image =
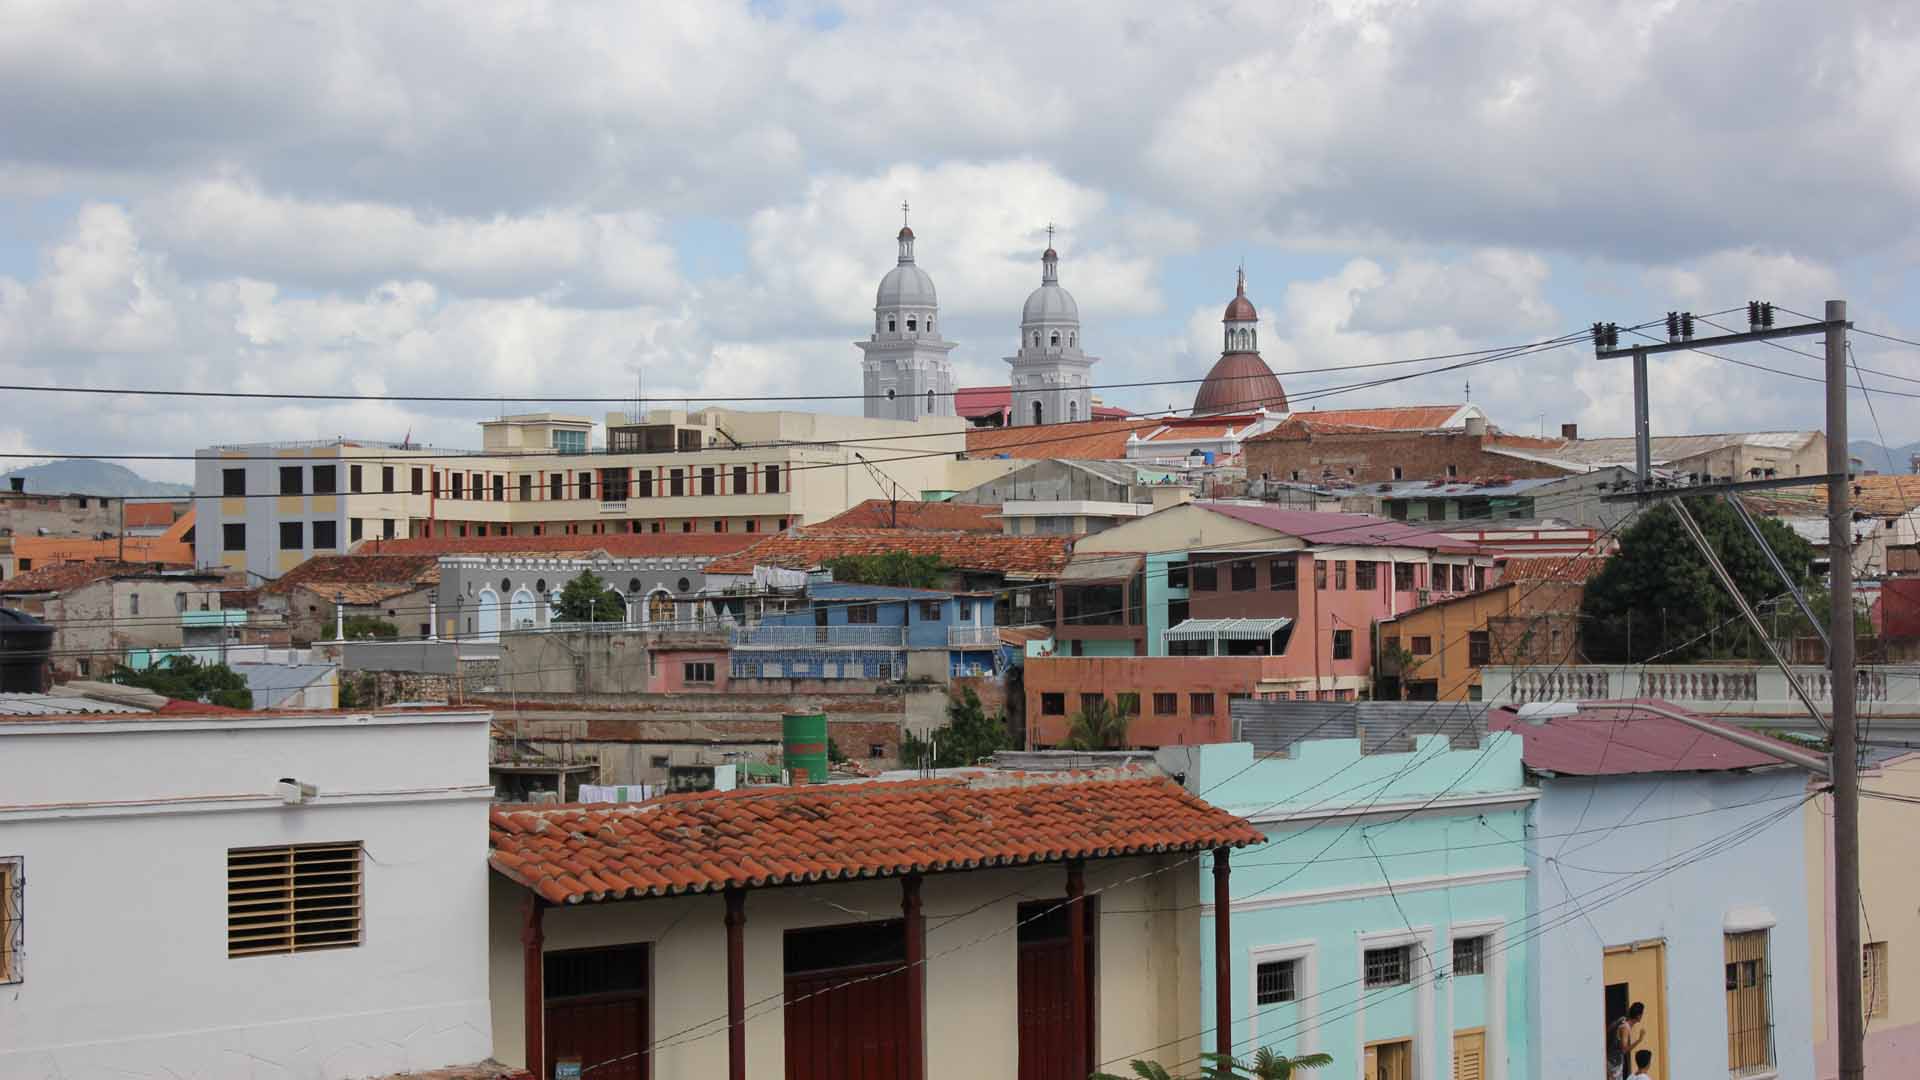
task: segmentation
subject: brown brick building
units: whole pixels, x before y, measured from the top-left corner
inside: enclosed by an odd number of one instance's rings
[[[1246,441],[1243,446],[1249,478],[1302,482],[1345,481],[1358,484],[1408,480],[1493,478],[1556,478],[1578,470],[1502,451],[1550,451],[1566,445],[1566,439],[1535,439],[1503,434],[1474,419],[1459,428],[1420,430],[1389,430],[1319,419],[1310,414],[1291,417],[1272,431]]]

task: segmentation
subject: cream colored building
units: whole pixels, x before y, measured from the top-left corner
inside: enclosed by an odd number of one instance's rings
[[[464,453],[361,441],[223,446],[198,452],[196,562],[248,570],[257,579],[272,579],[315,554],[346,551],[359,541],[380,537],[527,536],[648,532],[757,533],[826,520],[867,499],[953,489],[949,468],[965,444],[965,420],[947,416],[905,421],[793,412],[751,412],[712,408],[700,410],[656,409],[642,417],[608,414],[604,445],[594,446],[592,419],[551,413],[513,415],[482,422],[482,450]]]

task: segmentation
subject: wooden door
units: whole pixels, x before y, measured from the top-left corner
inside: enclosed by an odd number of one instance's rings
[[[1485,1029],[1473,1029],[1456,1032],[1454,1038],[1452,1075],[1454,1080],[1485,1080],[1486,1073],[1485,1060]]]
[[[647,944],[547,953],[544,963],[546,1075],[552,1076],[556,1060],[575,1058],[591,1070],[588,1075],[605,1080],[645,1080],[650,1076],[649,1027],[650,961]]]
[[[1018,909],[1017,1012],[1019,1080],[1080,1080],[1071,1074],[1071,967],[1070,926],[1063,898],[1021,904]],[[1086,921],[1087,985],[1080,1012],[1082,1022],[1079,1036],[1086,1048],[1086,1061],[1094,1065],[1096,1000],[1094,959],[1097,954],[1095,898],[1086,898],[1081,906]]]
[[[785,984],[786,1080],[893,1080],[906,1075],[905,1006],[907,973],[897,961],[787,974]]]
[[[1630,945],[1611,947],[1605,950],[1603,964],[1604,995],[1614,1001],[1639,1002],[1645,1007],[1641,1025],[1644,1035],[1638,1047],[1654,1053],[1649,1074],[1657,1080],[1666,1080],[1667,1072],[1664,942],[1646,941]],[[1609,1031],[1620,1014],[1603,1009],[1603,1015],[1596,1017],[1604,1032]]]
[[[1397,1040],[1370,1044],[1365,1047],[1363,1061],[1363,1080],[1412,1080],[1412,1044],[1410,1040]]]

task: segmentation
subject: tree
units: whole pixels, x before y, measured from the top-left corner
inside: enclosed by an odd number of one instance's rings
[[[398,637],[398,629],[394,624],[379,617],[367,615],[349,615],[343,621],[344,636],[348,640],[392,640]]]
[[[969,766],[991,757],[994,752],[1011,747],[1004,714],[988,715],[975,691],[967,686],[959,698],[949,698],[946,710],[947,721],[924,741],[908,732],[902,739],[902,759],[907,765],[918,765],[931,754],[932,767],[945,768]]]
[[[1121,748],[1126,744],[1128,728],[1132,717],[1138,714],[1139,694],[1127,692],[1118,694],[1112,704],[1103,697],[1088,703],[1071,720],[1066,745],[1070,750],[1104,750]]]
[[[1643,512],[1621,538],[1621,549],[1586,586],[1582,609],[1582,639],[1586,655],[1598,662],[1648,662],[1655,658],[1674,663],[1752,655],[1755,642],[1736,605],[1682,527],[1674,509],[1657,505]],[[1718,499],[1694,497],[1684,501],[1742,594],[1753,606],[1783,594],[1787,588],[1731,508]],[[1798,588],[1812,585],[1813,547],[1779,522],[1764,518],[1758,520],[1761,532]]]
[[[625,601],[590,571],[583,570],[579,576],[571,580],[563,587],[558,606],[560,620],[574,622],[625,622],[627,617]]]
[[[1203,1053],[1200,1058],[1207,1063],[1192,1080],[1292,1080],[1297,1071],[1320,1068],[1333,1064],[1332,1055],[1320,1053],[1288,1057],[1263,1047],[1257,1051],[1250,1062],[1215,1053]],[[1138,1080],[1177,1080],[1166,1068],[1157,1062],[1134,1059],[1130,1067]],[[1101,1072],[1093,1074],[1090,1080],[1125,1080],[1117,1075]]]
[[[240,709],[252,709],[253,697],[245,678],[223,664],[202,664],[189,656],[175,654],[144,670],[139,671],[117,666],[113,675],[113,682],[149,690],[170,698]]]
[[[947,569],[938,556],[912,554],[901,550],[874,555],[849,555],[825,560],[822,565],[831,572],[836,582],[919,588],[933,588],[941,584]]]

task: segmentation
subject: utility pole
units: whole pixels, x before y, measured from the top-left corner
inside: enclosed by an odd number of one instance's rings
[[[1834,902],[1838,1028],[1838,1080],[1863,1080],[1865,1020],[1862,1010],[1862,944],[1860,933],[1859,856],[1859,793],[1857,763],[1855,636],[1851,566],[1851,522],[1847,403],[1846,301],[1830,300],[1825,303],[1825,333],[1830,590],[1829,664],[1833,712],[1831,733],[1835,867]]]

